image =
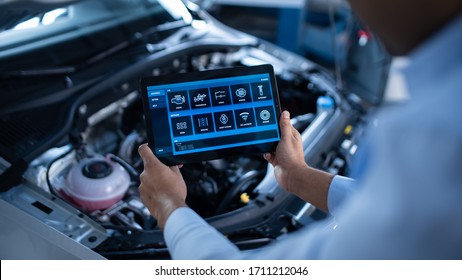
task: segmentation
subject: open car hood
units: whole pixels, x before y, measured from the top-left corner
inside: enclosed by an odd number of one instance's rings
[[[49,0],[0,0],[0,31],[7,30],[12,28],[21,22],[27,20],[47,11],[69,5],[76,2],[78,2],[81,0],[55,0],[57,1]]]
[[[385,49],[379,38],[358,23],[352,31],[351,39],[351,45],[348,53],[346,66],[342,74],[343,84],[342,90],[347,96],[352,94],[358,98],[361,103],[367,107],[379,105],[383,99],[385,90],[387,84],[391,61],[391,57]]]

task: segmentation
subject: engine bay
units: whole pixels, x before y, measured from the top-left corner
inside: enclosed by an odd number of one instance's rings
[[[60,141],[42,145],[43,151],[39,154],[29,153],[30,161],[18,185],[0,194],[1,199],[34,217],[46,225],[107,258],[169,258],[165,243],[155,220],[141,201],[138,190],[139,176],[144,167],[136,149],[143,143],[147,142],[138,83],[141,76],[201,71],[239,66],[272,65],[275,71],[282,109],[290,111],[294,127],[301,133],[306,161],[313,166],[326,170],[334,174],[344,174],[348,171],[349,159],[356,151],[356,126],[361,118],[361,112],[353,109],[336,88],[335,81],[327,71],[306,59],[283,50],[271,44],[229,29],[208,18],[209,29],[190,32],[186,41],[182,29],[157,43],[144,45],[149,55],[135,62],[131,62],[114,74],[96,78],[73,99],[70,106],[56,122],[64,124],[57,133],[46,132]],[[318,209],[281,189],[274,177],[272,168],[263,157],[243,154],[216,160],[185,165],[180,169],[187,186],[187,204],[195,211],[242,249],[254,249],[269,243],[283,235],[315,222],[319,217],[312,216]],[[318,99],[327,97],[334,103],[326,110],[319,110]],[[10,164],[5,162],[5,157],[0,164],[0,171],[6,170]],[[27,124],[34,117],[28,114]],[[5,121],[11,128],[16,124]],[[25,144],[37,145],[30,141]]]
[[[45,169],[46,178],[40,182],[39,178],[27,178],[45,190],[55,194],[76,207],[81,209],[98,222],[146,230],[153,230],[156,224],[140,201],[137,189],[139,182],[137,178],[144,168],[136,148],[147,141],[139,95],[135,91],[125,97],[99,110],[88,118],[88,125],[80,135],[80,143],[75,143],[76,149],[66,146],[48,151],[33,164],[35,169]],[[239,155],[229,158],[185,165],[181,170],[188,187],[188,204],[204,218],[222,214],[244,206],[250,199],[255,198],[253,191],[267,173],[267,162],[260,156]],[[294,123],[301,132],[309,125],[316,115],[316,101],[322,91],[304,77],[286,77],[284,81],[279,74],[278,79],[281,88],[282,104],[293,113]],[[188,61],[173,60],[171,68],[175,71],[214,69],[239,65],[239,63],[229,63],[230,57],[235,54],[215,53],[193,57]],[[79,194],[71,191],[77,188],[81,184],[93,190],[87,195],[94,200],[103,203],[100,207],[84,201],[79,201]],[[121,192],[117,189],[118,183],[126,192],[124,199],[110,198],[111,192]],[[160,68],[152,71],[160,74]],[[39,174],[39,172],[29,172],[29,174]],[[177,65],[182,65],[179,70]],[[111,186],[110,190],[105,185]]]

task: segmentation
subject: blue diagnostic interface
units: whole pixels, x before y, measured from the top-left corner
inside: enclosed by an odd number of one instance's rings
[[[241,153],[261,153],[273,151],[280,138],[279,124],[280,106],[273,70],[270,65],[252,67],[241,67],[165,76],[143,78],[141,87],[146,119],[149,145],[159,159],[170,165],[214,159]]]

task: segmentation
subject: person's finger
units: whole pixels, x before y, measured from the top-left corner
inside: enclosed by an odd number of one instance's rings
[[[292,126],[290,122],[290,113],[287,111],[283,111],[281,115],[280,120],[281,138],[282,140],[287,139],[292,136]]]
[[[276,158],[276,157],[274,153],[265,153],[263,156],[265,160],[266,160],[271,164],[274,166],[276,163],[277,165]]]
[[[181,168],[177,165],[172,165],[174,166],[169,166],[170,169],[175,172],[180,173],[179,168]]]
[[[148,146],[147,144],[141,144],[143,145],[139,146],[138,151],[143,161],[143,163],[145,167],[159,164],[160,163],[161,163],[158,158],[154,155],[152,151]]]

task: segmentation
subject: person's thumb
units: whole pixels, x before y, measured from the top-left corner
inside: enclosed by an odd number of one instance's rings
[[[280,118],[280,119],[281,139],[285,139],[291,137],[292,133],[292,126],[290,122],[290,113],[287,111],[283,111]]]
[[[160,162],[157,157],[153,154],[152,150],[149,148],[148,144],[142,144],[138,149],[138,151],[143,161],[144,166],[146,167],[154,165],[161,163]]]

